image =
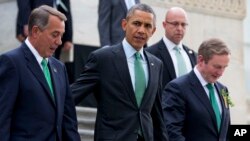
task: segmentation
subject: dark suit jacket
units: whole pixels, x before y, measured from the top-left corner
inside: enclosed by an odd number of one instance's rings
[[[67,78],[66,70],[63,64],[53,58],[49,58],[49,67],[54,90],[55,102],[52,99],[50,90],[41,68],[36,59],[24,42],[20,47],[14,50],[0,56],[0,79],[1,77],[0,86],[0,112],[1,110],[0,119],[0,141],[22,141],[26,140],[35,141],[55,141],[55,137],[59,141],[80,141],[80,137],[77,131],[77,124],[76,113]]]
[[[146,48],[146,50],[154,55],[160,59],[163,63],[164,69],[163,68],[163,73],[162,86],[164,87],[167,83],[176,78],[176,75],[173,62],[169,52],[167,49],[165,43],[164,45],[163,39],[161,40],[155,44],[148,48]],[[187,47],[188,46],[183,45],[183,47],[187,54],[190,60],[192,66],[193,68],[196,64],[196,53],[192,50]]]
[[[17,18],[16,32],[17,35],[21,33],[23,33],[23,27],[28,24],[28,21],[31,11],[36,8],[40,6],[45,4],[46,5],[53,7],[53,1],[55,0],[17,0],[18,11]],[[63,43],[66,41],[70,41],[72,42],[73,35],[72,20],[70,4],[70,0],[61,0],[65,5],[67,7],[68,11],[66,11],[60,6],[57,7],[58,10],[63,13],[67,17],[67,21],[65,23],[65,32],[62,39]]]
[[[228,106],[226,106],[223,98],[220,93],[219,96],[221,102],[222,110],[222,116],[221,129],[218,133],[215,114],[211,105],[208,97],[203,87],[194,72],[192,70],[189,74],[185,75],[174,80],[168,83],[165,88],[162,95],[163,99],[163,109],[165,121],[169,135],[170,141],[224,141],[228,140],[228,130],[230,122],[230,115]],[[224,88],[227,92],[227,88],[220,83],[216,81],[215,86],[218,93]]]
[[[123,30],[121,25],[122,21],[126,16],[128,10],[127,9],[126,5],[125,0],[99,0],[98,13],[98,26],[100,42],[101,47],[105,46],[106,45],[113,45],[118,43],[122,41],[125,35],[125,33]],[[135,0],[136,4],[137,3],[141,2],[139,0]]]
[[[121,43],[114,46],[99,49],[91,53],[86,64],[83,72],[77,80],[71,87],[73,92],[73,96],[77,104],[89,93],[94,91],[96,95],[98,104],[97,109],[97,115],[95,129],[95,141],[104,140],[131,141],[136,141],[139,127],[141,124],[143,134],[146,140],[147,141],[166,141],[167,139],[166,132],[163,120],[162,109],[160,102],[161,87],[162,65],[161,61],[146,51],[144,53],[148,63],[149,81],[140,107],[137,106],[135,95],[130,77],[129,70],[125,54]]]

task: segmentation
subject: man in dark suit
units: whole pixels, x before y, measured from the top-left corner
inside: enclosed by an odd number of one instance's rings
[[[91,53],[82,73],[75,83],[71,86],[75,102],[78,103],[91,92],[95,93],[98,102],[96,123],[95,128],[95,141],[104,140],[131,141],[167,141],[166,129],[164,124],[161,104],[160,102],[162,69],[162,65],[161,61],[149,53],[143,50],[143,46],[153,34],[155,31],[156,19],[154,11],[148,5],[142,4],[136,4],[128,12],[127,17],[122,22],[123,30],[126,32],[124,40],[120,43],[116,45],[99,49]],[[135,54],[137,55],[137,59],[135,59]]]
[[[62,43],[57,49],[54,54],[55,58],[60,59],[61,50],[68,51],[73,47],[72,39],[73,41],[73,33],[72,20],[70,4],[70,0],[24,0],[26,1],[21,0],[17,0],[18,10],[16,30],[16,36],[19,41],[22,42],[25,40],[28,34],[28,18],[30,14],[33,9],[38,7],[42,5],[47,5],[53,7],[54,7],[61,12],[67,17],[67,21],[65,21],[65,32],[62,38]]]
[[[165,121],[169,136],[170,141],[228,141],[228,130],[230,123],[229,102],[224,99],[228,99],[228,89],[223,85],[217,81],[222,76],[225,69],[228,65],[230,58],[230,52],[224,42],[218,39],[214,38],[205,41],[199,46],[197,64],[191,72],[168,83],[163,92],[163,109]]]
[[[110,46],[118,43],[122,41],[125,35],[125,33],[123,30],[121,25],[122,19],[126,18],[126,15],[128,10],[131,6],[140,2],[139,0],[99,0],[98,15],[98,26],[100,41],[100,45],[101,47],[106,46]]]
[[[175,53],[174,47],[178,46],[180,48],[180,52],[184,59],[184,61],[186,69],[185,73],[187,73],[192,70],[196,63],[196,55],[194,51],[187,47],[187,46],[183,45],[182,40],[183,39],[185,34],[188,21],[186,12],[181,8],[177,7],[173,7],[168,10],[166,14],[165,21],[163,22],[163,26],[165,30],[165,36],[158,42],[145,50],[153,54],[157,57],[162,61],[164,66],[163,73],[162,85],[165,86],[167,83],[181,75],[183,75],[178,73],[178,63],[179,63],[176,58]]]
[[[51,56],[59,45],[62,43],[61,38],[65,30],[65,22],[66,18],[64,14],[51,7],[45,5],[33,10],[30,16],[28,27],[29,30],[28,37],[20,47],[15,49],[0,56],[0,109],[0,141],[22,141],[26,140],[33,141],[80,141],[80,137],[77,130],[77,123],[75,107],[71,95],[71,91],[68,83],[66,70],[63,64]]]

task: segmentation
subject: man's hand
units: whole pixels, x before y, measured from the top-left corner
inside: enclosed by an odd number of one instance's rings
[[[22,34],[18,34],[16,37],[19,42],[25,42],[23,41],[27,38]]]
[[[69,41],[66,41],[64,44],[63,48],[61,49],[64,51],[68,51],[73,47],[73,43]]]

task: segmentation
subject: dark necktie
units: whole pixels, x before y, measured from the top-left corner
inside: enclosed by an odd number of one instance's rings
[[[47,81],[48,84],[51,92],[51,95],[54,101],[54,96],[52,83],[50,73],[48,66],[48,63],[46,59],[44,58],[41,63],[43,70],[43,72]]]
[[[217,125],[218,131],[220,131],[221,119],[221,117],[218,104],[215,97],[214,88],[213,84],[209,83],[206,85],[209,91],[209,95],[211,104],[213,108],[216,118]]]
[[[146,82],[145,75],[141,61],[141,56],[139,52],[136,52],[135,55],[134,67],[135,79],[135,94],[138,106],[140,106],[141,102],[142,99],[146,88]]]

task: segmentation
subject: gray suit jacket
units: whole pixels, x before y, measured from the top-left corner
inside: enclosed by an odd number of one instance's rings
[[[164,114],[165,121],[169,136],[171,141],[228,141],[228,130],[230,123],[230,111],[227,104],[226,106],[224,100],[220,93],[222,89],[227,90],[225,86],[218,82],[215,83],[215,87],[218,93],[221,102],[222,112],[221,130],[219,132],[217,129],[215,113],[214,112],[208,97],[206,93],[199,80],[193,70],[188,74],[180,77],[168,83],[165,88],[162,95],[163,99],[163,103],[162,103]]]
[[[162,108],[160,102],[161,88],[162,66],[161,61],[149,53],[145,51],[144,54],[147,60],[148,65],[149,79],[146,91],[145,92],[140,106],[137,105],[135,95],[132,84],[125,54],[121,43],[116,45],[99,49],[91,53],[82,73],[75,83],[73,83],[71,87],[76,104],[84,98],[91,92],[94,92],[98,103],[97,110],[98,108],[95,129],[95,141],[104,140],[131,141],[136,141],[139,127],[141,126],[143,135],[145,137],[145,141],[167,141],[166,129],[163,120]]]
[[[118,43],[122,41],[125,35],[121,25],[122,19],[124,19],[126,16],[128,10],[127,9],[126,5],[125,0],[99,0],[98,15],[98,26],[100,42],[101,47],[105,46],[106,45],[110,45],[110,46]],[[141,2],[139,0],[135,0],[136,4],[137,3]]]

